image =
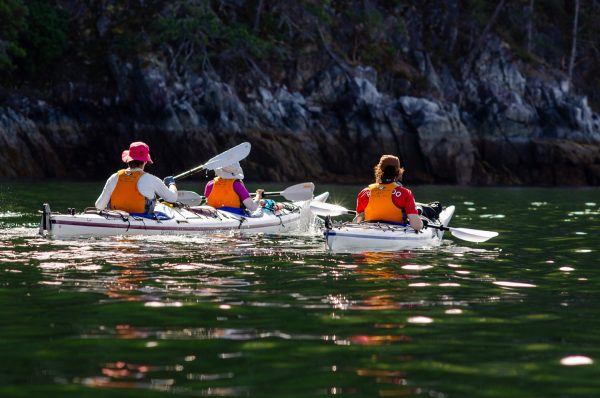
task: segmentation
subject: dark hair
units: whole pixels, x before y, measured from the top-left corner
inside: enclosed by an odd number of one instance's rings
[[[139,168],[143,166],[145,162],[137,160],[133,160],[127,163],[129,168]]]
[[[381,177],[381,182],[386,183],[397,181],[400,176],[400,171],[397,167],[393,166],[386,166],[383,170]]]
[[[383,155],[378,164],[374,168],[375,179],[377,183],[390,183],[396,181],[401,181],[405,169],[400,166],[400,161],[398,157],[391,155]]]

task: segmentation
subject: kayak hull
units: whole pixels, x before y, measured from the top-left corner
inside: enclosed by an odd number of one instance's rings
[[[436,246],[442,242],[443,231],[427,227],[418,233],[410,227],[380,223],[363,223],[359,224],[347,223],[327,229],[324,233],[328,249],[333,252],[391,251]],[[455,206],[449,206],[440,213],[440,223],[447,227],[455,211]]]
[[[287,233],[309,226],[314,217],[310,211],[309,205],[311,201],[287,203],[286,208],[275,213],[268,211],[263,211],[262,215],[254,217],[238,215],[204,206],[173,208],[162,205],[156,205],[158,209],[170,218],[162,220],[139,217],[120,212],[99,212],[94,210],[77,214],[68,214],[44,213],[40,227],[40,233],[56,239],[84,237],[99,237],[125,235],[200,235],[223,231],[238,231],[242,233]],[[324,193],[314,198],[313,201],[326,201],[329,193]]]

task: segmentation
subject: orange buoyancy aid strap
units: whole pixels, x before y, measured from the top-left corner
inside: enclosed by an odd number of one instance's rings
[[[144,172],[140,170],[136,171],[126,170],[121,170],[117,172],[118,177],[116,186],[111,196],[110,203],[110,209],[126,211],[130,213],[144,213],[146,209],[146,198],[138,191],[137,184]]]
[[[370,192],[369,201],[365,209],[365,221],[385,221],[405,223],[407,219],[404,210],[395,205],[392,200],[393,191],[398,186],[396,183],[382,184],[375,183],[368,186]]]
[[[234,190],[233,185],[236,180],[234,179],[224,179],[220,177],[216,177],[214,180],[213,186],[211,191],[207,198],[207,204],[215,208],[230,207],[237,208],[241,208],[242,204],[238,195]]]

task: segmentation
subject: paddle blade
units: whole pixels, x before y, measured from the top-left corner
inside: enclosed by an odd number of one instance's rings
[[[315,186],[312,182],[306,182],[291,186],[282,191],[280,195],[286,199],[292,201],[303,201],[312,199]]]
[[[453,236],[466,241],[475,242],[484,242],[494,237],[498,236],[498,232],[490,231],[478,230],[466,228],[448,228]]]
[[[250,152],[251,148],[251,144],[248,142],[244,142],[212,158],[205,163],[202,167],[203,169],[212,170],[222,167],[228,166],[243,159],[247,157]]]
[[[348,214],[354,214],[355,212],[338,205],[323,202],[313,201],[310,205],[310,209],[315,215],[322,216],[336,216]]]
[[[225,167],[241,160],[248,156],[251,148],[251,144],[247,142],[244,142],[212,158],[205,163],[192,169],[177,175],[173,179],[178,180],[184,178],[204,170],[213,170],[220,167]]]
[[[198,206],[202,204],[204,197],[193,191],[189,191],[181,190],[183,191],[178,191],[178,196],[177,201],[183,204],[190,206]]]

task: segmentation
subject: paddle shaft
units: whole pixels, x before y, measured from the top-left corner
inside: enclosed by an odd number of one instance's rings
[[[195,197],[194,198],[181,200],[181,202],[185,204],[189,204],[188,202],[192,199],[193,199],[200,202],[201,203],[206,203],[207,199],[207,197],[202,195],[199,195]],[[281,192],[270,192],[267,194],[263,194],[263,197],[274,196],[280,196]],[[255,193],[250,196],[255,197]]]
[[[281,196],[287,200],[292,201],[301,201],[310,200],[313,196],[314,184],[310,182],[302,183],[291,186],[281,191],[273,192],[264,192],[263,197],[277,196]],[[178,200],[183,203],[200,203],[207,199],[193,191],[178,191]]]
[[[247,157],[251,149],[250,143],[244,142],[217,155],[209,160],[205,163],[192,169],[174,176],[174,180],[178,180],[199,172],[203,170],[212,170],[233,164]]]
[[[282,196],[282,192],[284,191],[275,191],[271,192],[263,192],[262,196],[263,198],[270,197]],[[256,193],[252,193],[251,196],[254,197],[256,196]]]
[[[436,225],[426,224],[428,225],[424,226],[425,228],[428,227],[435,229],[437,229],[443,231],[450,231],[450,228],[442,225],[438,226]]]
[[[202,165],[195,168],[174,176],[174,180],[179,180],[185,178],[189,176],[197,173],[203,170],[204,170],[204,165]]]

